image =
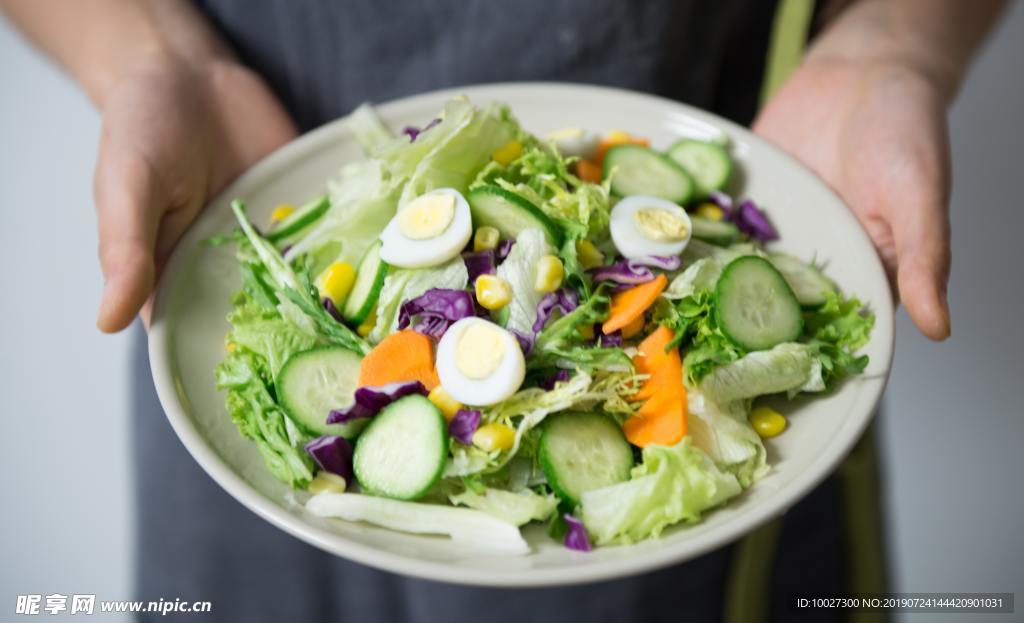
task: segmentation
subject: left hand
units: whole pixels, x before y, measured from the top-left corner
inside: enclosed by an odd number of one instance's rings
[[[919,330],[932,340],[943,340],[950,335],[950,318],[946,295],[950,264],[950,229],[948,211],[950,188],[949,148],[944,90],[919,72],[896,63],[870,63],[831,59],[808,61],[789,78],[754,121],[754,131],[790,153],[822,177],[854,211],[874,243],[887,270],[891,282]]]

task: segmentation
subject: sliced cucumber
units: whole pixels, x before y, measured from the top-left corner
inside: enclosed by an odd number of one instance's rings
[[[690,175],[673,161],[651,149],[640,145],[624,144],[612,147],[605,153],[603,174],[606,179],[615,168],[611,183],[611,193],[621,197],[632,195],[649,195],[662,198],[684,205],[693,197],[694,183]]]
[[[717,144],[703,141],[688,139],[683,139],[674,144],[667,152],[667,156],[688,172],[693,179],[695,186],[695,194],[697,198],[704,198],[712,191],[722,189],[728,182],[732,173],[732,160],[724,148]]]
[[[768,349],[780,343],[794,341],[801,334],[803,321],[801,308],[792,290],[780,272],[766,259],[756,256],[743,256],[732,261],[724,269],[715,287],[715,313],[720,328],[727,337],[742,347],[752,351]]]
[[[343,408],[352,405],[362,358],[358,354],[337,346],[325,346],[297,353],[286,362],[278,376],[277,391],[278,397],[286,413],[302,428],[314,435],[339,435],[349,438],[355,436],[364,425],[364,421],[357,420],[344,424],[325,424],[330,410]]]
[[[543,211],[528,200],[521,196],[496,186],[480,186],[471,190],[466,197],[470,206],[474,227],[489,226],[496,228],[503,238],[515,239],[522,230],[529,228],[541,229],[550,244],[557,248],[561,247],[563,239],[562,231]]]
[[[693,215],[690,215],[693,237],[703,241],[718,245],[725,246],[732,244],[740,237],[740,231],[736,225],[727,221],[717,221]]]
[[[357,441],[353,462],[356,478],[366,492],[395,499],[410,500],[419,498],[432,488],[441,476],[447,454],[448,439],[446,422],[440,410],[423,395],[410,395],[396,401],[376,415]]]
[[[781,273],[793,291],[799,303],[806,308],[816,308],[826,303],[826,295],[837,291],[837,285],[812,264],[804,262],[798,258],[787,254],[777,253],[768,253],[768,259]]]
[[[373,309],[382,289],[389,267],[380,257],[381,242],[377,240],[371,245],[360,261],[353,286],[342,307],[341,313],[346,322],[354,326],[361,325],[367,318]]]
[[[278,242],[299,234],[311,226],[325,214],[330,206],[330,201],[326,196],[312,201],[298,208],[290,215],[281,221],[266,235],[266,239],[272,242]]]
[[[565,501],[574,507],[578,505],[584,492],[618,483],[629,479],[633,463],[633,452],[619,426],[608,417],[591,413],[575,413],[569,412],[550,416],[544,423],[538,449],[539,463],[552,490]]]

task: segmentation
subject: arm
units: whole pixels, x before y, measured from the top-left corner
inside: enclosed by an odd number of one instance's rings
[[[98,214],[100,260],[104,275],[104,290],[96,325],[103,331],[117,331],[127,327],[141,309],[146,320],[149,299],[160,269],[176,243],[207,200],[251,164],[295,135],[294,125],[261,79],[236,61],[230,51],[187,0],[93,0],[89,2],[55,2],[48,0],[0,0],[0,6],[18,27],[71,74],[103,114],[103,127],[94,180],[94,197]]]
[[[950,258],[948,206],[950,180],[946,113],[976,49],[997,19],[1005,0],[859,0],[838,13],[814,42],[803,63],[762,110],[753,128],[803,161],[831,184],[858,216],[877,247],[893,283],[914,322],[926,336],[939,340],[949,337],[950,321],[946,295]]]

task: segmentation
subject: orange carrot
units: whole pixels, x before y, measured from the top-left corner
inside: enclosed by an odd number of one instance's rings
[[[621,329],[621,334],[624,339],[629,339],[640,333],[640,331],[644,328],[645,322],[644,314],[642,314]]]
[[[581,160],[576,163],[576,174],[582,181],[593,183],[601,183],[603,174],[602,166],[598,162],[587,160]]]
[[[633,417],[628,418],[622,427],[628,442],[640,447],[652,444],[663,445],[673,445],[682,439],[686,431],[687,397],[683,383],[681,358],[678,349],[671,349],[665,353],[665,348],[673,338],[673,332],[665,327],[659,327],[640,343],[634,362],[637,373],[650,375],[637,393],[632,396],[631,400],[646,400]]]
[[[362,359],[358,382],[359,386],[378,386],[401,381],[419,381],[430,391],[440,384],[434,364],[433,345],[428,337],[412,330],[405,330],[387,336]]]
[[[617,294],[613,295],[609,318],[602,324],[602,329],[605,334],[610,334],[625,327],[642,315],[655,301],[667,285],[668,281],[664,274],[660,274],[653,280],[633,287]]]

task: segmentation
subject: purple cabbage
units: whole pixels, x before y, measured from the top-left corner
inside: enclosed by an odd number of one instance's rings
[[[715,190],[708,193],[708,200],[716,205],[723,211],[727,218],[732,213],[733,207],[733,201],[730,196],[720,191]]]
[[[473,435],[479,427],[481,419],[481,411],[475,410],[459,409],[448,425],[448,432],[450,436],[465,445],[471,445]]]
[[[417,298],[404,302],[400,309],[398,326],[401,330],[411,325],[414,316],[418,320],[412,327],[417,333],[440,339],[450,326],[460,319],[477,315],[472,295],[467,291],[461,290],[432,288]]]
[[[616,331],[609,334],[602,334],[597,337],[598,347],[604,348],[621,347],[623,346],[623,340],[621,331]]]
[[[353,449],[350,443],[344,437],[329,435],[324,435],[306,443],[304,448],[320,469],[340,476],[345,479],[346,483],[354,482],[352,465]]]
[[[532,352],[535,342],[536,337],[535,334],[527,334],[515,329],[509,329],[512,334],[516,337],[524,356],[528,356]]]
[[[403,381],[391,383],[376,387],[360,387],[355,391],[353,404],[344,409],[330,411],[326,420],[326,424],[346,423],[354,419],[371,418],[384,408],[402,397],[414,394],[426,396],[428,392],[422,383],[418,381]]]
[[[321,303],[324,308],[334,319],[340,323],[343,322],[343,318],[340,312],[329,297],[323,297]]]
[[[413,142],[417,139],[418,135],[432,128],[441,122],[441,118],[436,118],[432,120],[425,126],[421,128],[417,128],[413,126],[406,126],[401,133],[410,136],[410,142]]]
[[[567,513],[563,515],[568,528],[565,538],[564,543],[567,548],[578,551],[590,552],[592,548],[587,531],[582,521]]]
[[[497,254],[497,259],[500,261],[505,259],[509,254],[516,241],[513,239],[506,239],[501,241],[500,241],[498,246],[496,250]]]
[[[538,387],[549,391],[553,390],[557,383],[569,381],[570,376],[569,371],[564,369],[560,369],[550,376],[542,380],[538,383]]]
[[[470,284],[474,284],[476,280],[482,274],[496,274],[496,255],[494,250],[486,250],[481,252],[469,253],[463,253],[462,257],[467,269]]]
[[[742,201],[736,209],[728,215],[728,219],[732,222],[745,234],[754,239],[764,242],[774,240],[779,237],[777,231],[768,219],[766,214],[751,200],[747,199]]]
[[[595,282],[606,281],[611,281],[619,284],[634,285],[647,282],[653,280],[655,276],[649,267],[653,267],[668,271],[678,270],[682,262],[678,256],[647,256],[642,258],[624,259],[610,265],[602,266],[588,270]]]
[[[538,304],[537,308],[536,319],[532,327],[535,334],[542,330],[544,326],[554,312],[559,310],[563,316],[577,308],[579,300],[577,292],[570,288],[561,288],[561,289],[545,294]]]

